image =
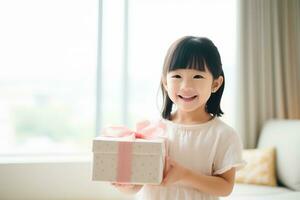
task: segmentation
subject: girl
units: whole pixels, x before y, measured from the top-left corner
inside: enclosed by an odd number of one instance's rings
[[[143,186],[114,184],[119,190],[128,193],[138,193],[139,199],[146,200],[194,200],[198,199],[213,200],[218,199],[218,196],[228,196],[231,192],[233,188],[236,169],[241,167],[244,164],[241,157],[242,147],[241,140],[234,130],[218,118],[223,114],[220,107],[220,103],[224,88],[225,80],[220,57],[218,50],[211,40],[205,38],[188,36],[180,39],[173,43],[168,51],[165,59],[161,81],[161,88],[163,95],[163,105],[161,122],[166,125],[166,133],[168,137],[169,153],[166,164],[166,172],[162,184],[158,186],[148,185]],[[177,107],[173,110],[173,103]]]

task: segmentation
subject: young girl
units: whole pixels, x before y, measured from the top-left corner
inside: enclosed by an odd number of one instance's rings
[[[234,130],[218,118],[223,114],[220,107],[220,103],[224,88],[225,82],[224,74],[220,57],[218,50],[211,40],[206,38],[187,36],[180,39],[173,43],[168,51],[165,59],[161,81],[161,87],[163,95],[163,105],[161,122],[166,125],[166,132],[168,140],[168,156],[166,165],[166,170],[162,184],[157,186],[151,185],[130,185],[114,184],[119,190],[128,193],[138,193],[137,197],[142,200],[211,200],[218,199],[218,196],[227,196],[231,193],[233,188],[236,169],[240,167],[244,164],[241,156],[242,148],[241,140]],[[173,110],[173,103],[177,107]]]

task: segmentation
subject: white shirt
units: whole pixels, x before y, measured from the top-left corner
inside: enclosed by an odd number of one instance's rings
[[[242,143],[240,138],[233,129],[222,121],[217,117],[216,117],[206,123],[191,125],[178,124],[168,120],[162,119],[162,121],[166,126],[166,133],[168,140],[168,153],[170,157],[178,163],[192,170],[197,173],[208,175],[214,175],[221,174],[234,167],[239,168],[244,165],[244,161],[242,159]],[[136,197],[141,200],[215,200],[219,197],[204,193],[194,188],[176,183],[168,187],[162,186],[145,185],[138,193]]]

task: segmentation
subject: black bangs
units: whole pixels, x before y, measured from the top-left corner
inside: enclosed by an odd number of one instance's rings
[[[187,41],[186,40],[179,43],[172,56],[170,62],[169,70],[167,71],[172,71],[178,69],[193,69],[201,71],[205,71],[205,55],[202,48],[196,43],[200,43],[197,41],[192,39]]]

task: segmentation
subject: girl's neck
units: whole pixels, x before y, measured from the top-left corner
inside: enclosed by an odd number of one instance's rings
[[[205,112],[181,112],[177,110],[174,114],[171,115],[171,119],[170,120],[176,123],[185,124],[195,124],[204,123],[211,120],[214,117],[208,113],[204,111]]]

